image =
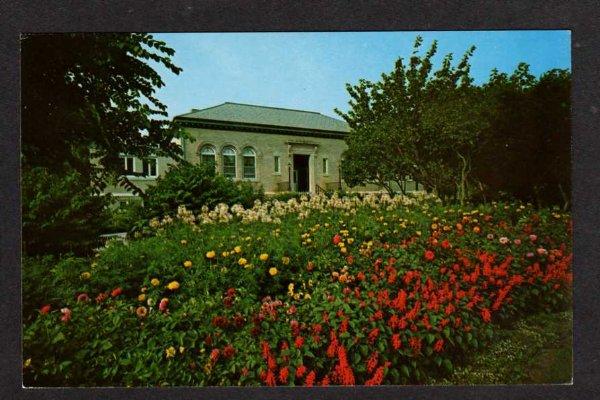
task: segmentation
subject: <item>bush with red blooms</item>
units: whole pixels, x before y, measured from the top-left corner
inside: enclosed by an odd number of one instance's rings
[[[59,300],[49,292],[24,320],[24,358],[31,359],[23,373],[29,385],[144,385],[304,385],[308,386],[403,384],[426,383],[451,371],[466,352],[477,352],[493,340],[498,321],[517,319],[524,314],[569,307],[572,276],[570,215],[551,210],[537,210],[526,204],[490,204],[467,209],[430,203],[396,204],[381,200],[360,204],[352,199],[339,204],[281,217],[281,223],[232,221],[220,224],[192,225],[180,221],[161,228],[154,236],[111,245],[91,261],[95,266],[73,272],[56,284],[70,289],[71,297]],[[191,260],[195,268],[181,268],[183,260]],[[82,292],[96,301],[77,301]],[[168,289],[176,282],[179,290]]]

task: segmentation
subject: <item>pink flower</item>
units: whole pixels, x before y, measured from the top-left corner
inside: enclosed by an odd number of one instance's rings
[[[509,241],[510,240],[506,237],[501,237],[500,239],[499,237],[499,242],[504,245],[508,243]]]
[[[548,254],[548,251],[545,249],[540,247],[540,248],[537,249],[538,256],[539,255],[544,255]]]
[[[521,244],[521,240],[520,239],[516,239],[512,242],[516,245],[520,245]]]
[[[61,309],[62,316],[61,317],[61,321],[66,322],[67,322],[71,320],[72,312],[70,309],[65,307]]]
[[[490,234],[487,235],[487,239],[490,240],[492,240],[494,237],[494,235],[490,233]]]
[[[169,301],[169,299],[168,298],[164,298],[160,301],[159,306],[159,310],[163,312],[166,312],[168,307]]]
[[[527,258],[530,258],[534,257],[534,253],[532,252],[528,252],[526,255]]]
[[[530,233],[529,238],[531,241],[531,242],[535,242],[537,239],[537,235],[533,234],[531,234]]]
[[[89,297],[86,293],[82,293],[78,295],[77,300],[79,302],[87,302],[91,299]]]

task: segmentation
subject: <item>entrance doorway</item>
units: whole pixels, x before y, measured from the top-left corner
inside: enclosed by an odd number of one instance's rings
[[[300,192],[309,192],[309,155],[293,154],[293,190]]]

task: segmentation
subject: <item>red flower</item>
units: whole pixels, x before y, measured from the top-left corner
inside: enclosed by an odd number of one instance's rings
[[[420,352],[422,345],[421,338],[415,337],[411,337],[409,340],[409,344],[410,346],[413,350],[416,353]]]
[[[334,245],[338,245],[341,241],[342,240],[340,235],[339,234],[335,234],[332,240],[332,241]]]
[[[43,314],[47,314],[49,313],[51,309],[51,305],[47,304],[40,308],[40,313]]]
[[[299,349],[303,346],[304,342],[304,341],[303,337],[299,336],[295,338],[295,347]]]
[[[441,247],[445,249],[447,249],[451,247],[451,246],[450,242],[446,239],[441,242]]]
[[[444,340],[440,338],[441,339],[438,339],[434,345],[433,349],[437,352],[441,352],[443,349],[444,344]]]
[[[235,352],[235,351],[234,347],[230,344],[226,346],[225,346],[223,350],[223,356],[226,358],[231,358],[234,356]]]
[[[107,299],[107,297],[108,297],[106,293],[100,293],[95,299],[97,303],[100,303]]]
[[[220,355],[220,350],[216,348],[212,350],[209,357],[212,363],[215,363],[218,359]]]
[[[379,355],[377,351],[376,351],[374,352],[373,352],[367,361],[367,365],[366,363],[367,368],[367,372],[370,373],[374,371],[377,366],[379,357]]]
[[[330,380],[328,376],[325,376],[321,381],[321,386],[329,386]]]
[[[431,250],[426,250],[424,254],[424,258],[428,261],[433,261],[435,258],[435,253]]]
[[[269,370],[266,375],[265,379],[265,383],[269,386],[276,386],[276,380],[273,371]]]
[[[316,377],[315,371],[311,371],[306,377],[305,382],[305,386],[310,387],[312,387],[314,384]]]
[[[365,385],[368,386],[379,385],[382,383],[384,376],[384,366],[380,366],[375,372],[371,379],[365,381]]]
[[[112,298],[119,296],[121,293],[122,295],[122,289],[121,287],[117,287],[111,291],[111,297],[114,297]]]
[[[62,308],[61,311],[62,315],[61,317],[61,321],[66,322],[70,321],[72,313],[72,311],[68,308]]]
[[[378,337],[380,332],[378,328],[374,328],[369,332],[368,339],[369,343],[374,343],[374,342],[377,338]]]
[[[400,336],[400,334],[393,334],[392,337],[392,345],[395,350],[397,350],[401,348],[402,346],[402,342]]]
[[[487,323],[491,322],[491,314],[489,310],[490,309],[484,308],[481,311],[481,315],[483,320]]]
[[[283,367],[285,368],[281,368],[279,372],[279,380],[282,384],[286,384],[288,379],[289,374],[289,370],[288,367]]]
[[[304,365],[301,365],[297,367],[296,372],[295,374],[297,378],[301,378],[305,374],[307,369]]]

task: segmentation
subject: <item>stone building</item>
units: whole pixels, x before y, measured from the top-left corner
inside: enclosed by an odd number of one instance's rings
[[[174,120],[193,137],[194,141],[185,140],[181,143],[185,160],[194,163],[211,163],[218,173],[236,180],[245,180],[262,187],[266,194],[289,191],[316,193],[342,188],[343,183],[340,172],[340,164],[343,152],[346,148],[344,137],[349,131],[348,125],[343,121],[315,112],[228,102],[205,109],[193,109],[188,113],[176,116]],[[132,182],[143,189],[154,183],[157,177],[165,173],[173,160],[157,158],[145,163],[137,158],[122,156],[126,170],[147,173],[148,177],[130,176]],[[132,195],[113,187],[107,190],[119,197]],[[381,190],[378,186],[370,185],[352,190],[369,191]]]

